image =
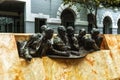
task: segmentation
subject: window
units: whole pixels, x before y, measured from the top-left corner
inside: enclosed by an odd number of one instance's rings
[[[35,19],[35,33],[39,33],[40,32],[41,34],[41,27],[42,25],[46,25],[46,19],[36,18]]]

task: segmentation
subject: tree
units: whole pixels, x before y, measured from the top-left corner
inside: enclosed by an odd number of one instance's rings
[[[105,7],[120,7],[120,0],[63,0],[64,4],[68,4],[75,5],[79,4],[88,9],[90,13],[90,14],[87,15],[88,19],[88,32],[90,32],[92,27],[95,26],[97,29],[97,18],[96,20],[97,12],[99,10],[97,10],[100,5],[104,6]],[[95,15],[94,16],[93,11],[95,11]]]

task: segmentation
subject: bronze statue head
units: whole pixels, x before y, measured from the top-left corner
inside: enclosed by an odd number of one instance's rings
[[[70,27],[67,27],[67,35],[70,36],[74,36],[74,30],[72,26],[68,26]]]
[[[48,27],[45,31],[45,38],[47,39],[51,39],[54,33],[54,30],[49,28]]]
[[[79,30],[79,35],[82,36],[86,35],[86,30],[83,28]]]
[[[100,32],[99,31],[97,28],[93,28],[91,32],[92,36],[98,36]]]
[[[59,26],[57,30],[58,30],[58,35],[63,36],[66,34],[66,30],[64,26]]]
[[[44,32],[48,27],[46,25],[42,25],[41,28],[41,32]]]

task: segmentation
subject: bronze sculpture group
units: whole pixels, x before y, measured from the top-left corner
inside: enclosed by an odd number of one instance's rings
[[[40,57],[47,56],[52,57],[69,58],[78,58],[86,56],[89,52],[100,50],[100,46],[102,42],[102,38],[103,39],[99,34],[100,34],[98,29],[94,28],[91,32],[91,34],[86,34],[86,30],[85,29],[81,29],[79,30],[79,34],[77,35],[75,35],[74,30],[75,29],[71,26],[67,27],[67,29],[63,26],[59,26],[57,29],[58,34],[57,35],[53,37],[54,31],[53,29],[49,28],[45,25],[41,27],[42,33],[36,33],[33,35],[31,35],[29,40],[27,41],[23,41],[21,42],[17,41],[18,50],[19,56],[25,58],[25,59],[30,61],[32,58],[36,57]]]

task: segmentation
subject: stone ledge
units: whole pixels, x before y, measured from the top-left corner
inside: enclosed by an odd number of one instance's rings
[[[120,41],[119,39],[119,35],[104,35],[106,45],[104,46],[108,46],[108,50],[102,50],[91,53],[90,53],[85,57],[81,59],[53,59],[48,57],[38,58],[33,58],[30,62],[26,62],[24,59],[20,58],[19,59],[16,43],[16,36],[13,34],[0,34],[0,70],[0,80],[63,80],[61,79],[66,80],[119,80],[120,78],[120,56],[120,51],[119,47],[114,46],[120,44],[116,44]],[[25,35],[22,39],[24,39]],[[114,38],[116,39],[114,42]],[[27,36],[29,37],[28,34]],[[20,39],[19,36],[18,38]],[[113,50],[112,48],[113,46]]]

